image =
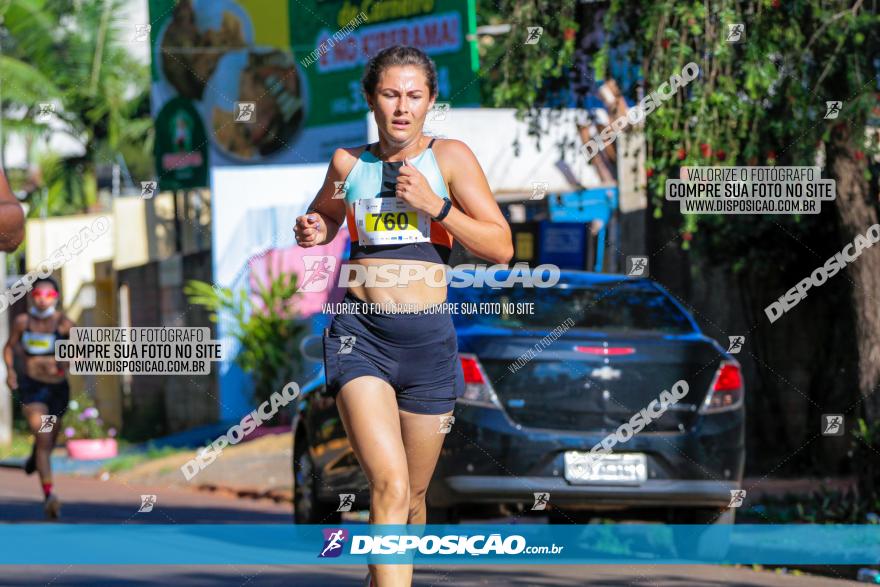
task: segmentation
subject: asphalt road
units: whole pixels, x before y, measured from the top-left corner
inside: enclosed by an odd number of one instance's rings
[[[536,566],[531,565],[479,566],[424,566],[416,569],[414,585],[425,586],[455,585],[462,586],[510,585],[515,586],[603,586],[648,585],[656,587],[758,586],[779,587],[817,587],[831,585],[861,585],[852,581],[812,576],[796,576],[739,567],[699,565],[690,566],[646,565]],[[60,476],[56,480],[57,493],[63,500],[62,523],[188,524],[207,523],[291,523],[290,505],[266,500],[250,500],[165,486],[134,485],[110,480]],[[0,586],[88,586],[101,587],[171,585],[178,587],[229,586],[236,587],[307,586],[362,586],[366,567],[342,566],[179,566],[34,566],[0,567]],[[0,469],[0,523],[27,523],[44,522],[38,481],[15,469]],[[142,494],[156,494],[157,501],[152,513],[138,513]]]

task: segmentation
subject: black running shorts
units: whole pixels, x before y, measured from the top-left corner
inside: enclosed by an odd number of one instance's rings
[[[399,408],[405,411],[421,414],[444,414],[453,410],[456,399],[464,394],[464,377],[458,354],[457,336],[449,313],[436,313],[431,310],[413,313],[394,313],[370,311],[368,305],[348,292],[343,301],[348,312],[336,314],[324,336],[324,364],[328,391],[334,398],[346,383],[358,377],[370,375],[388,382],[395,390]]]

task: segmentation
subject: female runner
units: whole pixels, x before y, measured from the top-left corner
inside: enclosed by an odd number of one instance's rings
[[[350,285],[344,298],[349,312],[336,314],[323,341],[328,392],[334,394],[347,437],[370,485],[370,524],[424,524],[426,519],[425,494],[446,435],[439,432],[465,389],[451,315],[427,310],[447,300],[442,267],[447,264],[454,238],[472,253],[492,263],[507,264],[514,254],[510,229],[491,192],[485,176],[472,151],[461,141],[431,138],[422,133],[425,120],[437,97],[437,74],[433,61],[419,49],[396,45],[379,52],[367,63],[361,84],[364,95],[378,127],[379,142],[366,146],[336,149],[322,187],[304,216],[297,217],[294,229],[298,243],[305,248],[330,243],[346,218],[351,236],[350,264],[414,276],[423,267],[425,277],[410,279],[400,287],[380,287],[381,283]],[[371,565],[366,584],[393,587],[411,585],[413,565]]]
[[[33,302],[27,314],[19,315],[13,323],[4,352],[4,358],[7,369],[7,384],[11,390],[18,389],[23,412],[35,439],[31,454],[24,467],[26,475],[38,471],[44,497],[44,509],[47,518],[54,519],[60,516],[60,502],[52,490],[51,453],[62,425],[61,421],[69,402],[70,390],[66,375],[62,367],[55,359],[55,341],[69,336],[70,330],[75,324],[57,308],[60,288],[52,278],[40,278],[34,281],[31,297]],[[24,373],[19,377],[14,370],[14,357],[16,352],[23,354]]]

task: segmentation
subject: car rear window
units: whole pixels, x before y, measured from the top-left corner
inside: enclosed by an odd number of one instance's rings
[[[603,330],[638,330],[680,334],[692,332],[693,328],[685,313],[658,289],[645,282],[623,281],[604,284],[563,288],[507,288],[494,290],[490,288],[449,288],[449,302],[484,304],[494,302],[501,302],[501,312],[465,313],[461,309],[453,316],[457,326],[480,325],[516,328],[553,329],[570,318],[574,321],[573,327]],[[506,305],[532,303],[533,314],[504,311]]]

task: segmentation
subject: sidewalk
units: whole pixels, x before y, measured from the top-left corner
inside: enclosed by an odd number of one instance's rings
[[[161,438],[144,444],[129,447],[116,458],[145,453],[150,445],[154,449],[177,448],[185,452],[160,457],[138,464],[127,470],[103,475],[128,482],[179,486],[229,492],[241,497],[266,497],[279,501],[292,501],[292,437],[288,426],[257,428],[237,445],[227,447],[217,459],[188,482],[179,467],[196,456],[197,450],[228,430],[229,424],[220,423]],[[62,446],[52,453],[52,465],[54,473],[73,476],[95,477],[101,475],[110,459],[98,460],[71,460]],[[0,460],[0,468],[22,469],[27,457]]]
[[[196,455],[196,451],[161,458],[137,466],[130,470],[118,473],[114,477],[124,482],[158,484],[172,484],[210,490],[220,490],[234,493],[241,497],[265,497],[280,501],[292,501],[292,433],[287,432],[280,434],[264,434],[260,437],[224,449],[214,462],[201,471],[188,482],[179,468]]]

